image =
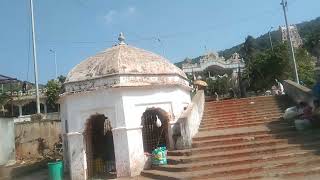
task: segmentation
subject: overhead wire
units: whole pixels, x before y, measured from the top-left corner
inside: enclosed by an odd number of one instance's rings
[[[229,24],[229,22],[222,22],[224,23],[220,23],[208,26],[197,31],[186,31],[174,32],[161,35],[141,36],[138,33],[132,32],[129,33],[132,34],[137,37],[135,38],[129,38],[128,41],[130,42],[153,41],[158,42],[163,52],[163,56],[165,56],[165,49],[163,41],[166,39],[174,39],[176,38],[188,36],[201,33],[208,32],[215,30],[218,28],[224,28],[226,27],[224,26]],[[66,44],[72,44],[73,48],[77,46],[73,46],[75,44],[79,45],[80,44],[86,45],[95,44],[99,44],[103,43],[114,44],[118,41],[114,40],[94,41],[66,41],[46,40],[39,39],[37,40],[39,43],[43,43]],[[27,29],[28,37],[28,45],[27,68],[27,73],[26,80],[29,81],[30,68],[31,46],[31,40],[30,23],[28,23],[28,31]],[[255,16],[252,15],[244,17],[237,21],[237,23],[249,22],[248,21],[258,18],[262,17],[261,16],[253,15]],[[263,11],[261,14],[264,16],[266,15],[273,14],[274,17],[274,12],[282,8],[275,8],[277,9]],[[292,5],[297,2],[297,0],[293,0],[287,4]],[[84,3],[80,0],[78,0],[80,6],[85,7]]]
[[[213,31],[219,28],[225,28],[228,24],[229,26],[230,22],[224,22],[212,25],[211,25],[196,31],[193,30],[187,31],[174,32],[160,35],[142,36],[141,37],[138,33],[132,32],[130,32],[130,34],[131,38],[127,38],[127,42],[132,42],[151,41],[157,42],[159,43],[159,47],[163,49],[163,54],[165,54],[163,41],[166,39],[174,39],[182,37],[190,36],[196,34]],[[81,44],[85,44],[86,46],[92,44],[98,44],[103,43],[114,44],[118,41],[114,40],[94,41],[51,41],[41,40],[40,38],[39,42],[42,43],[57,43],[70,44],[74,47],[76,47],[72,45],[77,44],[77,45]],[[271,10],[270,9],[260,12],[260,16],[256,14],[240,18],[240,20],[237,20],[237,24],[242,23],[254,20],[258,18],[261,18],[261,16],[270,15],[275,16],[275,12],[281,10],[280,6],[277,8],[275,8]],[[298,0],[294,0],[291,4],[295,3]],[[82,6],[83,6],[83,2],[79,2]],[[137,37],[136,38],[132,38],[132,34],[133,36]],[[79,49],[83,46],[78,46]]]
[[[221,23],[205,27],[198,31],[184,31],[176,32],[160,35],[154,35],[143,37],[134,32],[131,31],[130,34],[134,34],[137,38],[128,38],[127,40],[131,42],[150,41],[158,41],[159,37],[161,37],[161,40],[166,39],[172,39],[180,37],[189,36],[192,34],[207,32],[211,31],[216,30],[217,27],[221,28],[225,25],[229,24],[229,22],[223,22],[225,23]],[[38,39],[39,42],[51,43],[55,43],[74,44],[89,44],[108,43],[116,43],[116,41],[114,40],[94,41],[56,41],[48,40],[50,41]],[[247,22],[249,20],[260,18],[260,17],[255,15],[253,16],[248,16],[244,17],[237,21],[239,23]],[[277,10],[281,8],[276,8],[276,9],[264,11],[263,13],[264,15],[269,14],[274,14],[275,11],[279,11]]]

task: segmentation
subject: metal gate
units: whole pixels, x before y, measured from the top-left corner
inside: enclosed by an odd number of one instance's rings
[[[113,139],[110,122],[104,115],[96,115],[91,117],[88,121],[86,125],[86,129],[84,134],[85,138],[87,165],[87,172],[89,178],[95,177],[96,178],[111,178],[116,176],[116,168],[114,154],[114,150]]]
[[[143,130],[142,128],[143,139],[144,151],[150,153],[156,148],[160,146],[167,146],[167,137],[168,123],[168,119],[166,115],[166,112],[158,108],[153,108],[151,109],[147,109],[143,114],[142,118],[142,122]],[[161,122],[161,127],[157,127],[156,123],[158,118]]]

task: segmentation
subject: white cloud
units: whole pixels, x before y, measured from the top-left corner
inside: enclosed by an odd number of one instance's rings
[[[134,6],[130,6],[126,8],[121,10],[116,10],[112,9],[108,11],[104,17],[106,23],[109,24],[117,20],[127,19],[128,18],[135,13],[136,13],[136,8]]]
[[[136,8],[134,7],[128,7],[128,10],[127,10],[129,14],[132,14],[136,12]]]
[[[107,23],[111,23],[113,21],[114,17],[117,13],[117,11],[115,10],[112,10],[108,11],[108,12],[104,17]]]

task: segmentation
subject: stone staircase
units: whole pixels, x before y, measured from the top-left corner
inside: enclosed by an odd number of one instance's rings
[[[141,177],[155,179],[205,179],[228,180],[285,179],[309,179],[313,180],[320,179],[320,130],[311,130],[303,132],[297,132],[294,127],[292,122],[281,119],[284,109],[293,104],[289,100],[286,96],[270,97],[259,97],[221,101],[217,102],[206,102],[204,115],[198,133],[193,139],[192,149],[168,151],[168,165],[154,167],[150,170],[145,170],[141,173]]]

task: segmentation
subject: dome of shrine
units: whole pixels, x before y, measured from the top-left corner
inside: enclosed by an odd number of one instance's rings
[[[82,82],[88,81],[92,82],[92,86],[109,86],[113,87],[120,86],[136,86],[168,84],[182,84],[188,87],[187,78],[184,72],[166,59],[154,53],[138,48],[125,44],[122,32],[119,37],[119,42],[118,44],[95,55],[88,58],[77,65],[68,73],[65,83],[66,85],[71,84],[78,84]],[[102,79],[108,79],[108,84],[106,81],[102,82]],[[73,91],[70,88],[69,91]],[[77,87],[74,91],[76,91]]]

